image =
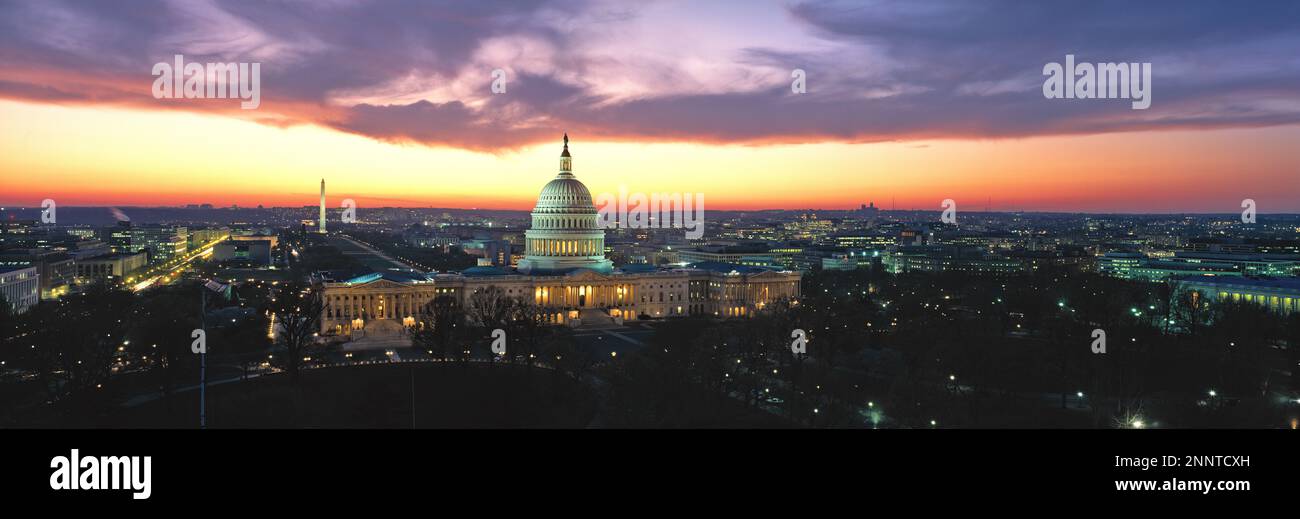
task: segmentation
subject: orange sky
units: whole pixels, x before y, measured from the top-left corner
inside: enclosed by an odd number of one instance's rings
[[[596,194],[626,187],[633,192],[703,192],[708,209],[845,208],[872,201],[882,208],[935,208],[947,197],[968,209],[1078,211],[1107,212],[1238,212],[1242,198],[1255,198],[1262,212],[1300,212],[1300,154],[1293,149],[1300,140],[1300,126],[1254,129],[1157,131],[1018,139],[780,145],[648,144],[586,141],[581,134],[571,135],[575,174]],[[63,205],[179,205],[194,203],[284,206],[315,205],[320,177],[328,180],[330,205],[351,197],[361,206],[530,208],[540,187],[555,174],[560,142],[497,154],[389,143],[308,124],[284,128],[216,115],[88,106],[67,107],[0,100],[0,205],[38,206],[47,197]]]

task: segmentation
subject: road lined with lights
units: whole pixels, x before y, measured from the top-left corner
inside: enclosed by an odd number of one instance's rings
[[[132,292],[140,292],[157,285],[169,283],[178,277],[181,272],[187,268],[197,259],[206,259],[213,254],[215,245],[230,238],[229,235],[209,242],[180,258],[174,259],[152,268],[142,275],[147,277],[131,286]],[[127,279],[129,284],[135,277]]]

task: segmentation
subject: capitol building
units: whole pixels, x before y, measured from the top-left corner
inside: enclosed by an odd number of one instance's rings
[[[646,265],[615,266],[605,256],[605,230],[600,226],[591,193],[574,175],[566,134],[557,176],[543,187],[531,215],[531,227],[526,233],[525,255],[514,268],[476,267],[456,273],[374,273],[345,281],[324,283],[324,307],[321,323],[322,336],[401,335],[402,328],[416,325],[427,304],[438,296],[449,296],[462,305],[477,291],[496,285],[507,297],[524,298],[546,309],[550,322],[572,326],[616,326],[630,320],[684,316],[747,317],[778,298],[799,298],[801,274],[793,271],[710,262],[663,268]]]

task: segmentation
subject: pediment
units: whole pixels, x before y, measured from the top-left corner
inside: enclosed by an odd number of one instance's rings
[[[747,277],[752,280],[762,280],[768,278],[773,278],[786,279],[791,274],[774,271],[763,271],[755,274],[751,274]]]
[[[368,288],[393,289],[405,288],[410,285],[400,283],[385,279],[380,279],[363,285]]]
[[[599,281],[612,279],[610,277],[588,269],[582,269],[566,274],[567,278],[572,280],[587,281],[587,280],[594,281]]]
[[[386,279],[382,278],[362,283],[333,287],[331,288],[351,290],[361,289],[368,290],[396,290],[409,288],[411,285],[396,282]]]

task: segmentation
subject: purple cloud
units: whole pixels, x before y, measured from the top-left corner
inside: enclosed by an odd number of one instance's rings
[[[1300,123],[1300,33],[1296,29],[1300,6],[1293,2],[1086,2],[946,1],[810,2],[790,5],[743,2],[709,4],[687,12],[693,4],[574,1],[383,2],[379,1],[224,1],[28,2],[0,0],[0,97],[50,103],[114,103],[144,108],[214,110],[211,104],[160,103],[149,96],[150,66],[180,52],[193,61],[259,61],[262,65],[263,108],[255,116],[275,124],[316,124],[379,139],[487,151],[513,149],[552,139],[559,128],[584,132],[587,138],[742,143],[899,140],[925,138],[1010,137],[1181,128],[1265,126]],[[1152,62],[1154,73],[1152,108],[1136,112],[1122,102],[1046,100],[1041,94],[1042,65],[1070,53],[1082,61]],[[808,94],[790,93],[790,70],[808,71]],[[492,95],[490,71],[507,70],[508,93]]]

